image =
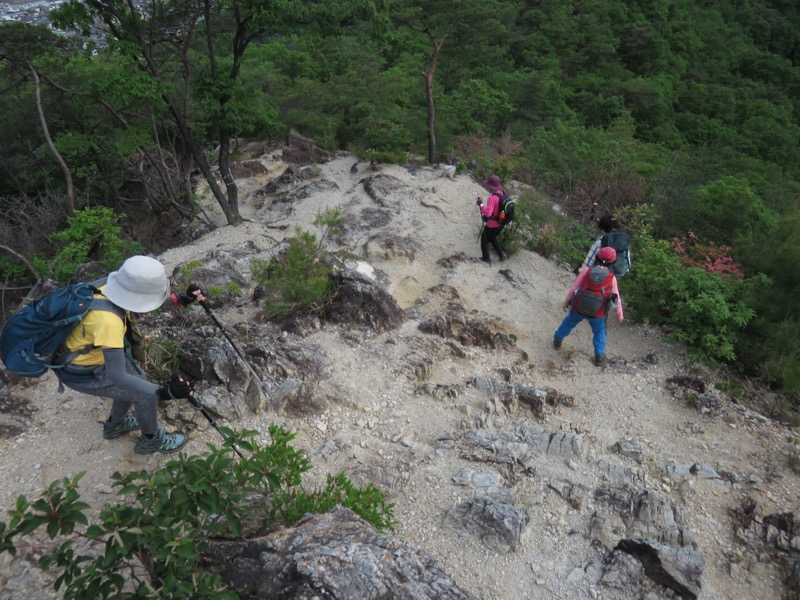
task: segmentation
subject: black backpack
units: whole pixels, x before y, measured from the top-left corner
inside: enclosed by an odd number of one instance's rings
[[[601,247],[613,247],[617,254],[616,262],[610,266],[610,269],[617,278],[623,277],[627,272],[630,266],[629,255],[629,238],[627,233],[621,231],[613,230],[601,238]]]
[[[498,204],[498,215],[496,220],[503,225],[513,222],[515,215],[516,201],[512,199],[506,194],[503,192],[497,191],[492,194],[497,196],[499,201]]]

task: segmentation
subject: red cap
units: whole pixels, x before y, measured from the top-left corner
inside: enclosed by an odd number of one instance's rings
[[[608,264],[615,263],[617,256],[615,249],[611,247],[604,247],[599,250],[597,257],[598,260]]]

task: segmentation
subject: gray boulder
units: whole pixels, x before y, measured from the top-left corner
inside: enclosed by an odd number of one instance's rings
[[[395,600],[474,600],[475,596],[461,588],[435,559],[418,551],[396,537],[378,533],[368,523],[346,508],[338,507],[328,514],[307,516],[294,526],[281,529],[261,538],[242,541],[213,543],[204,563],[206,568],[221,575],[223,579],[243,600],[267,598],[274,600],[351,600],[374,600],[391,598]]]

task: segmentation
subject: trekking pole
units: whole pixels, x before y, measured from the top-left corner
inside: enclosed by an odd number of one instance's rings
[[[208,420],[212,427],[222,436],[223,440],[227,441],[228,437],[221,431],[216,422],[208,413],[205,408],[197,399],[190,395],[188,399],[189,401],[196,410],[202,413],[204,417]],[[244,457],[234,444],[231,444],[231,447],[236,454],[243,459]]]
[[[222,324],[205,301],[199,301],[200,304],[205,311],[215,324],[220,330],[235,352],[245,364],[251,373],[256,379],[262,387],[263,390],[266,386],[252,366],[235,344],[224,328]]]

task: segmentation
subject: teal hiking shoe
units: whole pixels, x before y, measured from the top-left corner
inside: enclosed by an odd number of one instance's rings
[[[103,437],[106,439],[114,439],[130,431],[138,430],[140,427],[137,419],[131,415],[126,415],[119,423],[112,424],[107,420],[102,422],[103,424]]]
[[[136,453],[143,454],[150,454],[158,452],[165,453],[170,453],[178,451],[188,443],[186,436],[180,433],[166,433],[163,428],[159,428],[157,433],[151,438],[147,438],[144,434],[139,437],[134,449]]]

